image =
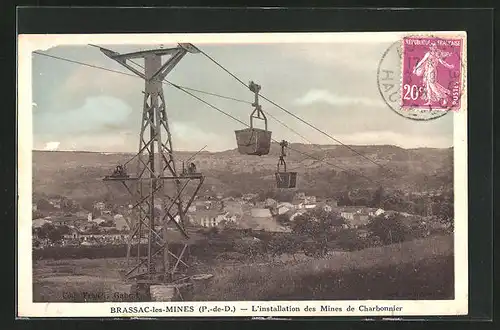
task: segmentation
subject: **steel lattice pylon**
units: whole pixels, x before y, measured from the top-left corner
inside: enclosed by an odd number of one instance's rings
[[[145,283],[168,283],[174,281],[179,264],[188,265],[182,260],[188,244],[183,245],[182,251],[177,255],[169,250],[169,234],[176,229],[187,242],[189,236],[186,230],[185,216],[204,180],[203,174],[192,171],[178,175],[175,164],[171,133],[169,128],[162,82],[180,60],[188,53],[198,53],[197,48],[190,44],[179,44],[177,48],[158,49],[122,54],[100,47],[101,51],[107,56],[133,72],[145,81],[144,101],[138,153],[133,157],[137,159],[137,174],[134,178],[124,172],[122,167],[118,166],[114,173],[103,180],[108,181],[120,181],[135,200],[132,209],[136,215],[136,221],[129,224],[130,232],[127,255],[127,260],[130,255],[130,248],[136,241],[138,247],[136,264],[125,274],[128,279],[135,279]],[[187,202],[183,203],[182,195],[191,181],[198,183]],[[144,59],[144,64],[142,72],[131,65],[134,59]],[[158,216],[155,212],[155,203],[157,198],[161,199],[162,213]],[[145,256],[141,256],[140,246],[145,239],[147,243],[147,252]],[[161,257],[163,272],[158,271],[157,259]],[[173,182],[173,193],[167,191],[167,182]],[[161,58],[171,56],[163,64]]]

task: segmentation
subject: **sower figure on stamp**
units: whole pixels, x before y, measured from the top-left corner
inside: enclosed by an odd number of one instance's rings
[[[429,47],[429,50],[415,67],[412,73],[423,77],[425,92],[421,97],[427,101],[424,105],[430,105],[436,102],[446,102],[446,100],[451,93],[452,92],[437,82],[437,67],[439,63],[449,69],[453,69],[455,65],[444,62],[444,58],[448,57],[452,53],[440,51],[434,41]]]

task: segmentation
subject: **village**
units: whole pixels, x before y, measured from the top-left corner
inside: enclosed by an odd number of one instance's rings
[[[296,217],[314,209],[318,209],[339,214],[345,220],[347,228],[359,228],[362,236],[364,228],[372,218],[383,215],[397,214],[411,219],[420,218],[421,223],[425,223],[425,217],[418,217],[408,213],[363,206],[338,206],[337,200],[320,198],[309,196],[302,192],[296,192],[291,202],[279,202],[271,198],[260,201],[257,194],[245,194],[240,197],[224,197],[221,193],[214,196],[197,197],[188,209],[187,218],[191,227],[200,228],[227,228],[261,230],[272,232],[284,232],[291,231],[287,223],[293,222]],[[94,202],[91,211],[83,209],[76,203],[65,198],[59,197],[33,203],[33,248],[43,248],[49,246],[99,246],[113,244],[127,244],[130,227],[132,205],[108,205],[102,201]],[[43,232],[43,228],[50,228],[61,229],[51,236]],[[154,205],[158,212],[157,218],[161,218],[162,202],[158,200]],[[51,211],[39,212],[40,207]],[[147,243],[145,235],[140,243]]]

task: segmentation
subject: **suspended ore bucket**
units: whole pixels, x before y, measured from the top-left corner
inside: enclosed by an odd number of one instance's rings
[[[272,132],[264,129],[254,128],[246,128],[248,129],[238,130],[235,131],[239,154],[254,155],[260,156],[269,154],[271,143],[271,136]]]
[[[276,172],[275,174],[276,178],[277,188],[294,188],[296,187],[297,179],[297,172]]]

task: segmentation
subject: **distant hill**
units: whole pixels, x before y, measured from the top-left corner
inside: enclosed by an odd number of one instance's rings
[[[291,148],[299,152],[290,151],[286,158],[288,170],[299,172],[299,190],[322,195],[326,195],[346,190],[361,189],[374,189],[380,185],[389,188],[417,191],[451,186],[453,182],[453,148],[441,149],[422,148],[416,149],[405,149],[389,145],[363,146],[350,146],[361,154],[383,166],[383,169],[343,146],[327,145],[292,144]],[[66,151],[33,151],[33,190],[35,194],[56,194],[79,200],[88,196],[102,196],[109,191],[101,179],[112,172],[116,165],[126,163],[133,155],[124,153],[74,152]],[[255,192],[274,188],[274,175],[280,150],[280,146],[274,143],[268,156],[253,156],[241,155],[235,150],[219,152],[200,151],[192,160],[206,177],[202,192],[209,190],[226,193],[233,192],[238,193]],[[177,171],[181,169],[181,161],[189,159],[195,152],[176,152]],[[127,166],[128,173],[135,174],[137,162],[134,158]]]

